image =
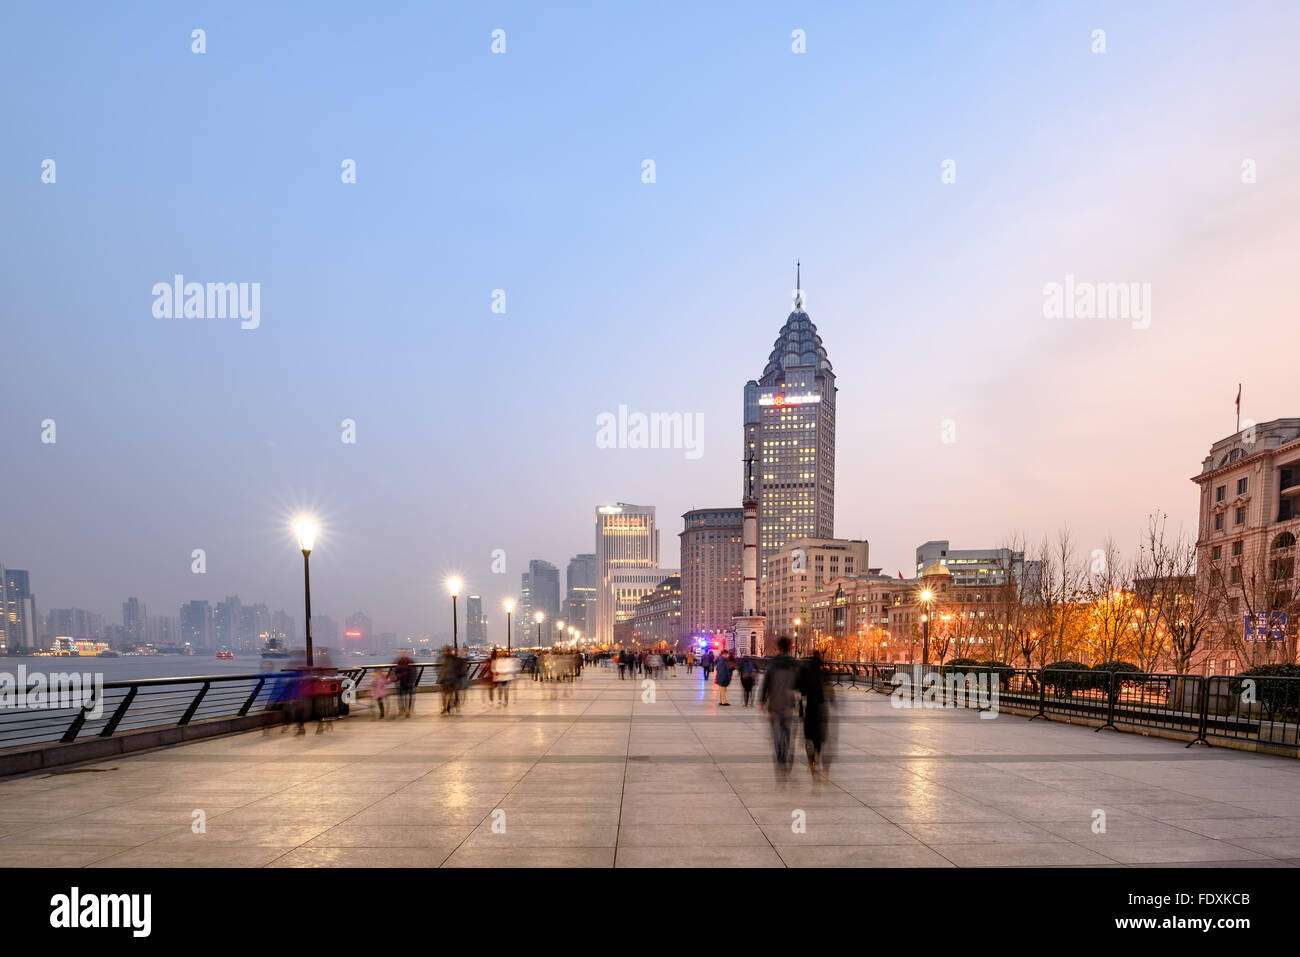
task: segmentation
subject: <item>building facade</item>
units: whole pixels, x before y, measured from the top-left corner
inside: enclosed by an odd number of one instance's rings
[[[531,610],[534,614],[540,612],[544,614],[546,621],[553,622],[562,618],[561,607],[560,577],[558,568],[549,562],[538,560],[532,560],[529,565],[530,597]]]
[[[962,550],[950,550],[948,540],[931,540],[916,548],[915,572],[918,577],[929,567],[936,564],[946,567],[952,577],[952,584],[960,586],[1004,585],[1009,576],[1032,591],[1042,563],[1034,561],[1026,562],[1024,552],[1005,548]]]
[[[680,576],[672,576],[662,580],[652,591],[638,600],[632,619],[632,642],[646,648],[665,647],[670,650],[677,648],[682,635],[682,592]]]
[[[598,577],[595,553],[585,553],[574,556],[569,562],[566,571],[566,594],[564,606],[564,618],[585,637],[592,637],[595,624],[598,586]]]
[[[687,634],[704,636],[732,629],[734,616],[741,610],[742,596],[743,510],[739,508],[694,509],[683,515],[684,529],[680,534],[681,626]]]
[[[801,641],[811,635],[811,612],[813,599],[833,579],[843,576],[850,577],[868,571],[869,548],[867,540],[845,540],[825,538],[804,538],[791,541],[769,556],[766,572],[762,579],[761,606],[767,617],[766,628],[769,643],[781,637],[799,637]]]
[[[466,645],[478,647],[487,645],[487,626],[483,611],[481,595],[469,595],[466,600]]]
[[[1192,661],[1192,670],[1204,673],[1232,674],[1258,664],[1297,661],[1297,620],[1300,616],[1300,581],[1296,573],[1297,540],[1300,536],[1300,418],[1285,418],[1257,424],[1214,443],[1193,480],[1199,487],[1197,558],[1197,588],[1208,603],[1213,620],[1208,639]]]
[[[29,573],[24,570],[10,569],[0,566],[0,645],[8,654],[37,649],[39,644],[38,623],[34,596],[31,590]]]
[[[641,590],[646,579],[658,571],[660,562],[659,532],[655,525],[655,507],[623,503],[597,507],[595,514],[595,551],[598,580],[595,639],[600,644],[611,644],[614,639],[614,623],[619,620],[631,620],[636,601],[674,571],[659,572],[658,577]]]
[[[761,376],[744,386],[744,462],[742,499],[752,491],[758,503],[760,578],[765,574],[766,559],[795,539],[832,538],[834,530],[836,380],[821,338],[804,307],[803,291],[797,287],[793,310],[781,329]]]

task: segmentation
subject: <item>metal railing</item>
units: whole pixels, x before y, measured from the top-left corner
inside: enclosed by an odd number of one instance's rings
[[[1300,677],[1197,675],[1058,669],[1022,669],[1005,666],[951,666],[900,664],[889,666],[869,666],[882,672],[892,667],[885,691],[893,691],[894,674],[908,676],[911,696],[929,695],[944,706],[971,706],[971,685],[953,687],[952,674],[998,676],[998,705],[1033,712],[1030,718],[1058,716],[1100,722],[1096,730],[1151,730],[1175,732],[1193,736],[1187,746],[1221,739],[1300,749]]]

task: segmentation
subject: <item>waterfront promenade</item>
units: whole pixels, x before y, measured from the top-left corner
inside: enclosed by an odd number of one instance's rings
[[[519,681],[510,708],[488,709],[481,691],[472,689],[460,717],[440,718],[438,695],[418,695],[415,718],[376,721],[366,700],[325,734],[243,733],[0,781],[0,866],[181,867],[733,866],[1249,865],[1290,867],[1300,863],[1300,760],[1110,732],[1005,714],[987,721],[974,710],[895,710],[886,695],[844,690],[836,695],[834,759],[825,774],[813,777],[802,761],[801,737],[788,783],[780,783],[771,764],[768,725],[759,711],[742,707],[738,682],[731,688],[732,707],[718,708],[710,687],[678,667],[678,677],[659,680],[653,703],[643,702],[640,681],[620,681],[612,670],[588,669],[574,686]],[[194,833],[199,811],[206,833]]]

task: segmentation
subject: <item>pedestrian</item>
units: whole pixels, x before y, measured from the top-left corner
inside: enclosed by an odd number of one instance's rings
[[[383,720],[385,716],[385,701],[391,690],[391,681],[387,669],[381,669],[374,672],[371,676],[370,688],[371,696],[375,703],[378,711],[378,719]]]
[[[414,688],[418,677],[418,672],[412,660],[408,655],[401,654],[395,664],[393,671],[398,688],[400,717],[410,717],[413,711]]]
[[[726,699],[726,691],[731,681],[733,668],[733,664],[729,655],[725,653],[718,658],[716,665],[715,683],[718,688],[719,706],[730,706]]]
[[[803,698],[804,731],[806,752],[810,773],[816,775],[823,758],[823,750],[828,737],[830,692],[826,685],[826,672],[820,652],[814,650],[799,670],[796,687]]]
[[[460,679],[458,661],[450,646],[444,646],[439,664],[439,685],[442,697],[442,705],[441,716],[453,715]]]
[[[791,761],[790,738],[795,703],[798,666],[789,653],[791,643],[789,638],[783,636],[778,641],[778,652],[770,661],[766,670],[760,694],[760,703],[771,719],[775,771],[779,780],[784,780],[788,775]]]
[[[752,656],[745,656],[741,661],[739,669],[743,695],[743,705],[748,708],[753,702],[753,691],[757,673],[757,666]]]
[[[503,707],[509,705],[509,693],[511,685],[519,673],[521,664],[519,659],[498,650],[498,655],[494,658],[492,663],[493,677],[498,686],[500,703]]]
[[[494,649],[488,660],[484,662],[481,674],[482,683],[486,694],[488,708],[495,707],[496,677],[493,664],[499,654],[499,650]]]
[[[695,662],[695,654],[693,648],[686,653],[686,670],[688,676],[692,674]]]

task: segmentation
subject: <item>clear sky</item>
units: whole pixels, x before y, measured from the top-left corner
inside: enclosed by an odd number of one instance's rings
[[[907,571],[918,543],[947,537],[955,548],[993,546],[1015,531],[1036,540],[1068,523],[1085,551],[1111,536],[1130,546],[1153,509],[1192,526],[1199,464],[1212,442],[1232,431],[1238,381],[1246,419],[1300,415],[1297,238],[1300,219],[1300,7],[1290,3],[996,4],[274,4],[203,4],[9,4],[0,31],[0,323],[0,564],[30,570],[40,610],[77,604],[117,619],[128,595],[172,616],[181,601],[235,594],[301,615],[301,568],[287,527],[295,511],[311,507],[325,523],[313,560],[314,608],[339,619],[358,609],[400,634],[448,630],[443,578],[457,571],[484,600],[494,634],[528,560],[593,551],[593,507],[618,500],[658,506],[665,565],[675,565],[683,510],[740,501],[742,384],[760,373],[789,307],[798,257],[808,304],[839,378],[836,534],[870,539],[872,564]],[[180,273],[189,281],[261,283],[260,327],[243,331],[236,320],[155,318],[152,287]],[[1066,279],[1151,283],[1150,329],[1119,319],[1045,319],[1043,286]],[[597,448],[596,416],[619,409],[702,414],[704,452]],[[191,574],[192,549],[206,549],[207,575]],[[507,575],[491,574],[492,550],[505,549]],[[343,419],[356,420],[356,444],[341,442]],[[357,183],[341,182],[343,160],[356,160]],[[193,29],[206,30],[206,53],[191,52]],[[506,53],[492,54],[492,30],[505,30]],[[506,313],[491,312],[493,289],[506,291]],[[44,419],[56,420],[56,443],[41,442]],[[792,53],[793,30],[805,30],[807,53]],[[43,160],[56,161],[56,183],[42,183]],[[942,442],[942,420],[954,420],[957,442]],[[642,160],[655,160],[655,183],[642,182]]]

